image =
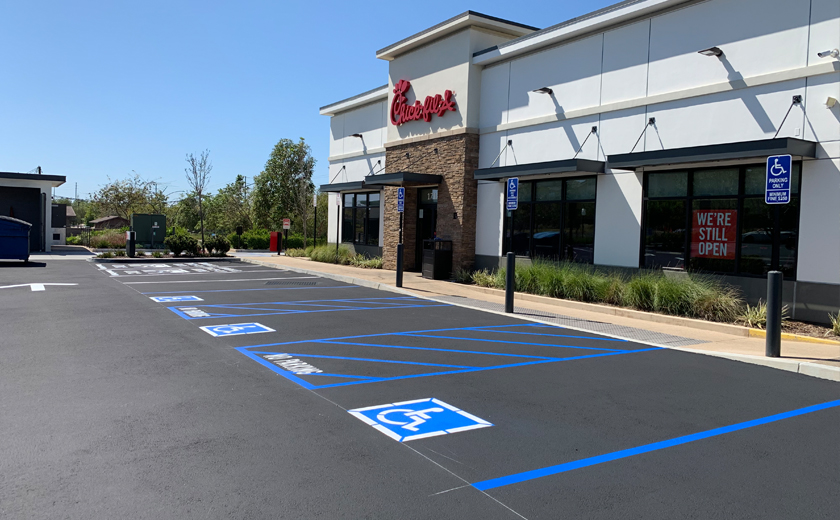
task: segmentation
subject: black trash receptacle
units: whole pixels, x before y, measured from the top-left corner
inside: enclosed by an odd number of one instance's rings
[[[452,241],[446,240],[424,240],[423,244],[422,267],[422,277],[430,279],[440,280],[442,279],[447,280],[450,278],[452,269]]]
[[[30,236],[31,224],[27,222],[10,217],[0,215],[0,259],[17,259],[27,262],[30,254]]]

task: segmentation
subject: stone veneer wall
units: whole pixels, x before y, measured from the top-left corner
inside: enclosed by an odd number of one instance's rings
[[[408,172],[438,175],[442,176],[442,183],[438,186],[437,235],[440,239],[453,241],[453,270],[459,267],[470,268],[474,262],[477,206],[477,182],[472,176],[478,165],[479,137],[476,133],[465,133],[419,142],[389,146],[386,150],[386,173]],[[399,217],[396,206],[397,187],[389,187],[384,190],[384,236],[383,253],[384,269],[396,269],[396,247],[399,231]],[[406,186],[406,195],[404,221],[404,269],[420,269],[415,263],[417,204],[417,187]]]

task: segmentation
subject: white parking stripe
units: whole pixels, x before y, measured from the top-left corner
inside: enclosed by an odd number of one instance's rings
[[[129,282],[120,282],[126,285],[131,284],[144,284],[165,283],[169,284],[186,283],[203,283],[226,282],[260,281],[269,280],[294,280],[310,278],[320,278],[317,276],[303,276],[301,277],[264,278],[246,278],[222,280],[186,280],[174,281],[170,280],[162,281],[151,281]]]

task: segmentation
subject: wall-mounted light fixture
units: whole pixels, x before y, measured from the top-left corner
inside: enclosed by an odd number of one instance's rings
[[[710,56],[720,57],[723,55],[723,51],[717,46],[709,48],[698,51],[699,54],[706,56]]]
[[[537,93],[541,93],[551,95],[553,94],[553,90],[551,88],[547,87],[542,87],[531,91]]]
[[[351,134],[350,137],[363,138],[363,136],[362,135],[358,133],[353,133],[355,134]]]
[[[819,52],[817,54],[819,58],[828,58],[826,57],[838,58],[839,55],[840,57],[840,49],[835,48],[835,49]]]
[[[829,96],[825,102],[826,108],[830,109],[834,107],[837,103],[838,100],[836,98],[832,97]]]

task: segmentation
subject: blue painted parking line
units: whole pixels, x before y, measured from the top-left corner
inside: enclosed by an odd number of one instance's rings
[[[395,298],[366,298],[323,300],[314,300],[229,304],[210,304],[185,307],[172,306],[168,309],[187,320],[214,318],[246,317],[324,312],[371,310],[383,310],[428,307],[440,307],[449,305],[411,297],[399,297]],[[224,309],[228,311],[244,311],[242,312],[212,312],[216,309]],[[292,307],[318,307],[302,309]]]
[[[176,291],[166,291],[146,292],[141,294],[145,295],[156,294],[176,294],[188,292],[192,294],[197,293],[233,292],[258,291],[268,291],[291,290],[332,289],[357,288],[360,286],[352,285],[342,285],[344,286],[316,287],[281,287],[263,288],[241,289],[215,290],[189,291],[190,290]]]
[[[619,338],[592,337],[588,336],[579,336],[555,334],[550,334],[526,332],[509,331],[499,330],[487,330],[484,332],[488,332],[504,334],[513,334],[537,336],[557,337],[579,339],[585,339],[599,341],[605,341],[628,342],[628,340]],[[469,330],[482,330],[480,329],[466,329]]]
[[[285,363],[286,358],[293,357],[307,359],[328,359],[345,360],[363,363],[380,363],[409,366],[414,365],[439,367],[452,369],[438,372],[413,374],[397,374],[387,377],[372,377],[367,379],[358,373],[350,373],[346,374],[349,379],[358,379],[354,381],[317,385],[310,382],[303,386],[310,389],[318,389],[433,376],[460,374],[549,363],[587,359],[641,352],[661,350],[660,347],[626,350],[558,345],[544,343],[481,339],[467,337],[426,335],[421,332],[450,331],[483,331],[490,329],[522,327],[520,324],[512,325],[439,329],[392,333],[384,333],[255,345],[236,348],[251,358],[263,356],[281,356]],[[379,357],[356,357],[329,355],[317,352],[310,354],[300,352],[292,354],[278,351],[296,345],[306,345],[333,345],[351,347],[370,347],[378,349],[408,350],[420,353],[427,352],[452,354],[454,356],[465,354],[504,358],[517,358],[517,362],[486,366],[466,366],[462,364],[447,364],[387,359]],[[528,347],[554,347],[600,351],[597,353],[566,357],[535,355],[526,351],[520,353],[480,351],[457,348],[418,347],[405,345],[380,343],[372,338],[377,338],[381,341],[388,337],[397,338],[406,338],[415,336],[439,339],[448,339],[454,347],[459,342],[482,342],[494,344],[504,344]],[[262,363],[276,372],[286,376],[289,371],[288,367],[267,363]],[[331,377],[341,377],[343,375],[331,372]],[[369,341],[352,341],[365,338]],[[304,361],[294,360],[300,365]],[[300,378],[291,379],[298,383]]]
[[[475,341],[493,343],[499,343],[519,345],[540,346],[589,350],[610,351],[614,351],[617,349],[612,349],[589,347],[585,347],[566,345],[559,345],[542,343],[520,342],[474,338],[454,337],[448,336],[428,335],[413,333],[395,333],[395,335],[430,338],[447,339],[470,341]]]
[[[473,487],[483,491],[557,474],[616,460],[706,439],[790,418],[840,406],[840,400],[837,400],[736,424],[645,445],[637,447],[579,460],[474,483]]]

